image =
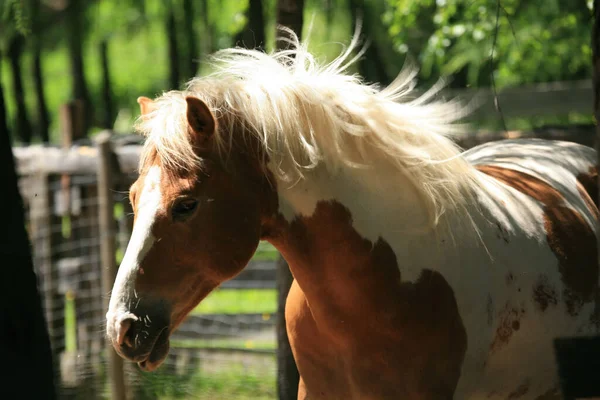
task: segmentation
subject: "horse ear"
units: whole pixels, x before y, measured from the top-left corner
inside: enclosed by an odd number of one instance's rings
[[[203,143],[213,135],[216,127],[216,122],[212,113],[204,102],[196,97],[189,96],[186,97],[187,107],[187,119],[189,127],[197,136],[196,140]]]
[[[140,106],[141,116],[145,115],[153,111],[155,105],[153,100],[149,98],[144,96],[137,97],[137,101]]]

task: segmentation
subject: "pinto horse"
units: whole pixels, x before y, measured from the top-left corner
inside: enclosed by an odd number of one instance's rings
[[[156,369],[168,355],[170,335],[194,307],[221,283],[236,276],[249,262],[261,239],[272,243],[288,262],[295,279],[287,299],[286,316],[288,334],[300,375],[299,399],[543,399],[560,398],[551,341],[556,337],[594,334],[600,331],[600,305],[596,237],[599,214],[594,150],[574,143],[538,140],[509,140],[490,143],[462,152],[449,137],[460,132],[465,110],[458,102],[433,99],[436,89],[411,98],[415,71],[405,69],[390,86],[381,90],[346,72],[356,40],[332,63],[320,65],[297,38],[293,49],[266,54],[255,50],[227,49],[214,55],[215,72],[192,80],[184,91],[169,91],[154,100],[139,98],[142,115],[136,128],[146,136],[139,167],[140,175],[129,191],[135,214],[133,233],[116,278],[107,315],[107,334],[118,353],[148,371]]]

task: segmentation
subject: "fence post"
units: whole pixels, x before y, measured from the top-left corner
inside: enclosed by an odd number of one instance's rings
[[[277,384],[278,398],[281,400],[291,400],[298,398],[299,373],[293,356],[287,332],[285,316],[285,307],[286,301],[293,279],[291,272],[285,259],[279,254],[276,274],[278,297],[277,323],[276,327],[277,333]]]
[[[59,115],[62,132],[61,139],[61,144],[63,149],[68,149],[72,147],[74,141],[78,140],[84,137],[83,122],[83,107],[81,101],[77,100],[61,106]],[[62,175],[61,180],[63,203],[65,210],[70,210],[70,205],[71,201],[70,194],[70,175]]]
[[[99,134],[97,138],[98,160],[97,182],[98,188],[99,214],[100,246],[101,250],[102,286],[104,297],[104,312],[108,311],[109,299],[108,294],[113,286],[117,270],[116,261],[115,227],[113,193],[112,174],[118,170],[118,165],[115,165],[110,142],[110,132],[104,132]],[[126,395],[124,371],[122,358],[117,355],[110,343],[106,341],[106,349],[108,368],[108,376],[110,380],[111,394],[110,398],[114,400],[126,400]]]

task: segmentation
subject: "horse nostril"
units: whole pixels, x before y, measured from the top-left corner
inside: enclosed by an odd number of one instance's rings
[[[121,320],[118,326],[117,343],[120,346],[125,346],[133,349],[133,342],[132,338],[133,334],[131,327],[134,320],[133,318],[128,318]]]

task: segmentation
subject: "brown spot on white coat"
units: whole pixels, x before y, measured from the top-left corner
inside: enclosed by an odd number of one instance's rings
[[[297,218],[290,223],[282,222],[281,237],[269,238],[274,244],[279,245],[296,279],[288,296],[286,308],[286,318],[291,345],[305,385],[311,388],[310,399],[341,399],[365,397],[378,398],[451,398],[457,385],[467,344],[466,332],[459,314],[453,291],[440,272],[424,270],[416,282],[403,282],[395,253],[382,237],[375,244],[360,236],[352,226],[352,217],[347,209],[338,202],[319,202],[313,216]]]
[[[568,206],[562,194],[556,189],[542,180],[529,174],[512,169],[489,165],[479,165],[479,170],[505,184],[535,199],[543,205],[544,223],[548,244],[558,259],[558,266],[564,286],[563,299],[570,315],[577,315],[583,304],[593,300],[598,286],[598,276],[597,247],[596,236],[593,229],[578,211]]]

